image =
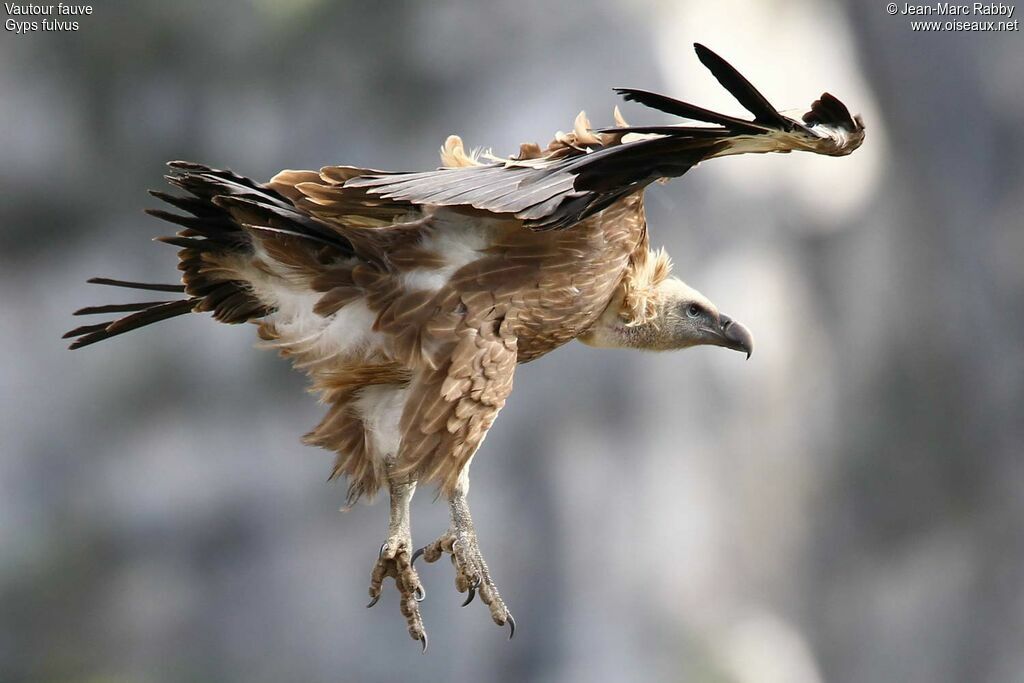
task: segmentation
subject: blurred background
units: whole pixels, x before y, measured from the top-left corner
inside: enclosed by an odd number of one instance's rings
[[[735,683],[1024,681],[1024,136],[1024,54],[1019,33],[917,33],[880,3],[804,0],[735,1],[603,0],[586,4],[241,0],[182,2],[97,2],[76,33],[0,34],[0,562],[0,681],[73,683],[654,680]],[[408,638],[391,583],[376,609],[364,610],[370,569],[387,528],[386,503],[340,512],[345,486],[325,484],[332,456],[298,442],[323,412],[284,361],[254,349],[254,330],[193,315],[71,354],[60,339],[79,306],[107,302],[111,292],[83,283],[93,274],[156,281],[176,277],[174,248],[149,242],[167,228],[142,214],[169,158],[195,160],[265,180],[278,170],[342,163],[408,171],[431,168],[448,133],[503,155],[567,129],[582,107],[596,126],[612,123],[613,85],[650,88],[729,113],[741,113],[691,52],[698,39],[727,57],[781,109],[803,109],[826,88],[866,117],[865,147],[843,160],[798,154],[720,159],[647,193],[652,241],[670,248],[678,274],[755,331],[757,350],[750,361],[720,348],[656,355],[568,346],[519,370],[516,389],[473,467],[472,505],[485,554],[520,627],[511,643],[478,603],[460,610],[448,562],[423,567],[428,654]],[[447,527],[447,507],[424,490],[414,504],[414,540],[425,544]],[[630,123],[665,122],[659,113],[624,104]]]

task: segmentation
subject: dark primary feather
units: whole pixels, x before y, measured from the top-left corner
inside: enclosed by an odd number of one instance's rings
[[[155,302],[143,302],[137,303],[115,304],[85,307],[75,311],[72,315],[89,315],[105,313],[122,312],[130,312],[142,310],[166,303],[173,303],[170,301],[157,301]]]
[[[699,59],[712,73],[722,86],[730,92],[744,108],[754,115],[756,122],[765,124],[773,128],[787,131],[792,130],[793,122],[781,115],[757,89],[728,62],[702,44],[695,43],[694,48]]]
[[[732,141],[746,137],[795,131],[804,127],[779,113],[733,66],[701,44],[694,45],[699,59],[737,100],[755,116],[753,121],[725,115],[651,91],[628,88],[614,89],[626,99],[676,116],[712,125],[643,126],[596,129],[595,133],[606,136],[601,147],[590,144],[559,149],[560,155],[519,163],[515,160],[474,166],[415,173],[374,173],[348,179],[343,188],[357,188],[385,199],[422,205],[467,206],[498,214],[511,214],[533,230],[565,229],[605,208],[616,199],[640,189],[657,178],[678,177],[704,159],[723,151]],[[830,96],[823,96],[807,116],[827,122],[850,118],[844,107]],[[662,137],[621,141],[629,133]]]
[[[99,330],[105,329],[110,323],[109,321],[101,323],[84,325],[73,329],[63,334],[61,339],[67,339],[84,335]]]
[[[677,124],[675,125],[657,125],[617,127],[593,129],[595,133],[623,134],[627,133],[652,134],[680,137],[701,138],[709,139],[713,138],[720,139],[735,136],[734,132],[722,127],[690,126]],[[762,128],[760,132],[766,132]]]
[[[685,129],[676,128],[671,131],[672,137],[644,140],[605,147],[541,164],[537,167],[507,166],[500,162],[482,166],[440,170],[428,172],[358,177],[345,182],[345,187],[363,188],[384,198],[421,204],[467,206],[495,213],[513,214],[532,229],[545,230],[566,228],[608,206],[612,202],[603,193],[610,193],[612,201],[660,177],[678,177],[715,149],[721,139],[733,133],[724,129],[699,129],[692,135]]]
[[[209,239],[214,239],[225,234],[229,234],[237,230],[226,215],[206,214],[199,216],[192,215],[188,216],[178,214],[160,209],[145,209],[144,212],[154,217],[179,225],[188,229],[190,235],[201,235]]]
[[[146,325],[194,311],[210,311],[222,322],[239,323],[266,315],[267,311],[242,282],[224,279],[217,268],[209,268],[203,257],[252,252],[252,232],[300,240],[343,253],[351,253],[351,244],[328,225],[296,209],[289,199],[272,189],[229,171],[214,169],[198,164],[177,161],[170,163],[169,183],[188,192],[187,196],[177,196],[157,191],[150,192],[153,196],[186,213],[179,214],[159,209],[147,210],[150,215],[182,227],[176,235],[161,237],[157,240],[180,248],[179,261],[183,284],[155,284],[95,277],[89,282],[131,289],[185,293],[189,298],[171,301],[112,304],[82,308],[75,314],[130,313],[124,317],[104,323],[81,326],[67,333],[64,338],[77,337],[70,348],[80,348]]]
[[[164,284],[144,283],[120,280],[117,279],[98,277],[87,279],[87,283],[121,287],[123,288],[183,293],[185,289],[184,285],[174,284]]]
[[[196,197],[188,196],[179,196],[156,190],[149,190],[148,193],[152,196],[174,207],[188,212],[198,217],[209,216],[218,216],[220,212],[207,201]],[[146,210],[147,213],[159,210]]]
[[[820,124],[830,124],[842,126],[851,131],[857,129],[857,124],[845,104],[827,92],[813,102],[809,111],[803,115],[803,122],[809,125]]]
[[[236,231],[240,226],[256,226],[272,228],[285,232],[301,239],[335,247],[345,254],[352,254],[352,247],[348,240],[328,225],[298,210],[289,202],[284,207],[266,201],[263,197],[243,195],[219,195],[212,198],[212,203],[228,212]]]
[[[224,246],[210,239],[202,239],[193,237],[171,236],[162,236],[153,239],[156,241],[182,248],[195,249],[199,251],[222,251]]]
[[[76,335],[77,339],[68,348],[77,349],[107,339],[155,322],[191,312],[197,300],[193,299],[185,299],[157,305],[108,323],[80,327],[65,334],[65,339]]]
[[[720,125],[729,131],[738,133],[745,132],[755,134],[761,134],[768,130],[766,126],[712,111],[656,93],[644,90],[627,88],[614,88],[613,90],[624,98],[669,114],[698,121]]]

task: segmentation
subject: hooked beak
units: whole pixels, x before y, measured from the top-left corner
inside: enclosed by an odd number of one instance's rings
[[[734,350],[744,352],[749,360],[753,349],[753,338],[751,332],[743,325],[722,314],[719,318],[719,329],[710,331],[714,338],[714,344]]]

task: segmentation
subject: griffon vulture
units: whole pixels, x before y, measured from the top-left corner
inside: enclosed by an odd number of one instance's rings
[[[582,112],[569,134],[560,134],[545,148],[525,143],[513,158],[471,158],[454,135],[442,147],[443,168],[410,174],[334,165],[317,171],[283,171],[266,184],[194,163],[172,162],[168,181],[186,194],[151,193],[184,213],[150,210],[150,214],[181,226],[176,235],[157,239],[177,247],[182,284],[161,285],[97,278],[89,282],[180,295],[170,300],[88,307],[75,314],[128,313],[116,320],[81,326],[67,333],[75,349],[178,315],[202,311],[225,323],[255,322],[260,338],[308,374],[328,413],[304,440],[337,453],[331,477],[347,477],[350,503],[385,486],[390,494],[390,525],[371,576],[371,605],[378,601],[385,577],[394,577],[411,637],[427,643],[418,603],[425,595],[413,563],[420,554],[430,563],[447,553],[453,557],[458,591],[479,594],[497,624],[516,627],[481,554],[467,503],[470,462],[510,392],[516,366],[550,352],[574,338],[595,346],[664,350],[711,344],[751,354],[752,334],[699,293],[671,275],[667,255],[650,249],[644,213],[644,190],[654,181],[681,176],[701,161],[733,154],[802,151],[835,156],[850,154],[864,141],[864,124],[831,94],[823,94],[798,121],[781,114],[734,68],[709,49],[696,44],[697,57],[754,118],[735,118],[644,90],[617,89],[625,99],[698,123],[629,127],[616,112],[616,128],[591,129]],[[419,484],[437,484],[450,506],[450,527],[439,539],[415,552],[410,533],[410,500]]]

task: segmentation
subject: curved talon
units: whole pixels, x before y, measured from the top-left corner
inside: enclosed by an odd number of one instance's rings
[[[415,602],[422,602],[425,598],[425,590],[422,586],[417,586],[414,590],[413,595]]]
[[[384,553],[388,546],[386,542],[381,545],[378,556],[378,559],[382,559]]]
[[[509,625],[509,640],[515,636],[516,622],[497,593],[497,589],[487,574],[487,568],[480,554],[471,525],[464,530],[453,517],[453,528],[435,542],[416,550],[410,560],[410,565],[422,555],[429,561],[434,562],[447,552],[456,572],[456,590],[467,593],[460,606],[465,607],[474,601],[479,591],[482,602],[483,600],[491,610],[492,620],[500,626]],[[414,588],[413,595],[419,602],[421,593]]]
[[[426,633],[424,632],[419,639],[422,643],[422,647],[421,654],[423,654],[426,652],[428,645],[428,641]]]
[[[371,600],[366,606],[366,608],[371,608],[376,605],[380,598],[380,594],[379,594],[375,596],[371,599]]]

